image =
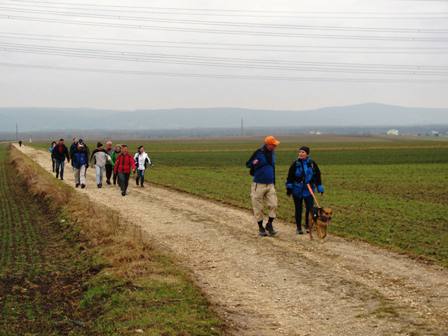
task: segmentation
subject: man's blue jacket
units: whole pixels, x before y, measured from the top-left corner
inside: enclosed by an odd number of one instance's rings
[[[254,152],[251,157],[246,163],[246,165],[250,170],[251,174],[253,177],[253,182],[263,184],[275,184],[275,154],[273,151],[269,151],[265,145]],[[252,164],[255,160],[259,160],[256,164]]]

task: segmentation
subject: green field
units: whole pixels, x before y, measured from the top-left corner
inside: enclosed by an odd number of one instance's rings
[[[14,167],[8,163],[8,152],[5,145],[0,145],[0,336],[35,335],[49,336],[54,335],[128,335],[132,334],[153,335],[221,335],[223,326],[216,314],[212,312],[206,299],[184,271],[171,259],[148,246],[126,240],[122,235],[115,237],[100,230],[95,237],[85,233],[77,223],[87,216],[88,207],[79,209],[80,218],[72,221],[65,210],[55,212],[46,207],[45,201],[27,189]],[[54,192],[48,200],[56,194],[67,191],[76,194],[72,189],[59,182],[27,159],[20,165],[29,165],[30,179],[37,181]],[[78,202],[71,197],[71,202]]]
[[[438,262],[448,267],[448,141],[373,137],[289,137],[283,139],[278,151],[277,169],[277,188],[279,196],[279,217],[293,223],[293,203],[285,194],[284,183],[288,168],[296,154],[296,148],[300,145],[309,145],[312,149],[311,156],[320,166],[326,191],[320,202],[324,205],[332,207],[335,211],[334,220],[329,232],[342,236],[359,239]],[[153,182],[244,208],[250,209],[249,191],[251,179],[244,163],[261,142],[261,139],[158,141],[143,143],[156,165],[148,172],[148,179]],[[128,143],[133,150],[138,143]]]

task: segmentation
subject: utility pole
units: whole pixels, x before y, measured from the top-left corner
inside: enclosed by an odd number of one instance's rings
[[[19,134],[18,123],[16,123],[16,141],[20,140],[19,139]]]
[[[239,135],[244,136],[244,120],[245,119],[241,118],[241,134]]]

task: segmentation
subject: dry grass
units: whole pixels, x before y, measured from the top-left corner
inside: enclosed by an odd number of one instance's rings
[[[115,335],[127,334],[137,329],[143,329],[147,335],[222,335],[223,325],[209,305],[203,294],[193,283],[188,273],[173,261],[172,257],[159,253],[142,230],[137,226],[127,222],[113,209],[97,205],[84,196],[47,173],[33,161],[14,147],[10,148],[10,162],[16,171],[20,180],[24,181],[27,191],[52,214],[56,217],[63,218],[76,235],[76,241],[81,250],[86,250],[98,259],[98,276],[88,285],[89,289],[85,295],[84,306],[88,309],[91,304],[102,300],[106,313],[100,317],[99,328],[100,334]],[[112,281],[105,285],[104,279],[112,278],[119,284],[116,290]]]
[[[87,198],[79,194],[74,190],[56,180],[51,175],[38,173],[41,168],[12,146],[10,157],[11,162],[20,177],[26,184],[27,189],[35,198],[44,203],[50,212],[61,213],[72,220],[74,225],[80,229],[80,236],[84,238],[88,248],[94,249],[99,246],[102,248],[97,251],[109,262],[109,269],[119,275],[125,275],[131,279],[135,276],[139,276],[152,271],[148,267],[151,263],[152,257],[156,252],[147,241],[144,233],[140,227],[124,221],[117,212],[109,208],[99,207]]]

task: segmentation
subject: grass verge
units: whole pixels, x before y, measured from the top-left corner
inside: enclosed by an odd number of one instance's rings
[[[3,146],[0,150],[0,202],[2,220],[0,226],[1,240],[0,278],[1,282],[0,303],[2,314],[0,321],[0,335],[126,335],[131,334],[154,335],[220,335],[224,333],[223,324],[212,310],[203,294],[195,287],[186,271],[180,268],[171,258],[161,254],[143,239],[139,229],[122,222],[114,211],[96,207],[87,199],[78,194],[71,188],[57,181],[20,152],[12,147],[7,163],[6,150]]]

